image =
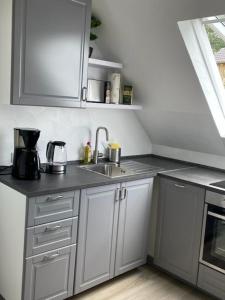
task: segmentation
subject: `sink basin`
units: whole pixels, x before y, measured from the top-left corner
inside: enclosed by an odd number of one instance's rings
[[[100,174],[111,178],[129,176],[138,174],[151,173],[156,173],[159,169],[158,167],[145,164],[134,161],[128,160],[127,161],[123,161],[119,166],[115,164],[111,163],[101,163],[94,165],[89,165],[81,166],[79,167],[88,171]]]
[[[117,165],[108,163],[104,164],[99,163],[101,164],[86,166],[85,166],[80,167],[89,171],[104,175],[111,178],[127,176],[133,175],[136,174],[132,171]]]

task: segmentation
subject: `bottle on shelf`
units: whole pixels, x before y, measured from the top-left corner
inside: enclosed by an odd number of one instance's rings
[[[111,85],[111,103],[114,104],[119,104],[120,102],[121,85],[121,74],[119,73],[111,73],[110,77]]]
[[[110,81],[106,81],[104,87],[104,99],[106,104],[110,104],[111,100],[111,83]]]

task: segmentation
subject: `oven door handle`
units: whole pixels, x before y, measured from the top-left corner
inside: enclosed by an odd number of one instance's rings
[[[208,215],[209,215],[218,219],[225,221],[225,216],[219,214],[209,211],[208,210]]]

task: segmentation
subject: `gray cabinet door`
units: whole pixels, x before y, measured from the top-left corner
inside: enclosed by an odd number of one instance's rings
[[[91,6],[91,0],[16,0],[14,12],[14,35],[13,83],[12,104],[73,107],[80,106],[82,88],[86,87],[87,81],[88,55],[90,26]]]
[[[120,202],[119,219],[117,245],[115,271],[116,276],[135,268],[146,263],[147,254],[148,231],[150,216],[150,210],[153,182],[153,178],[126,183],[122,185],[122,198]]]
[[[205,190],[201,188],[177,181],[161,178],[160,181],[160,190],[158,212],[158,224],[156,242],[156,251],[154,260],[155,264],[181,278],[193,284],[196,284],[197,278],[199,254],[201,234],[201,229],[203,217],[204,203]]]
[[[118,193],[120,185],[112,185],[108,186],[93,188],[81,191],[81,198],[80,217],[78,235],[78,247],[75,282],[75,294],[76,294],[110,279],[114,276],[114,269],[115,255],[116,241],[119,199],[119,193]]]
[[[49,300],[62,300],[68,297],[72,296],[73,292],[74,270],[75,265],[75,261],[76,245],[46,253],[26,260],[25,287],[23,300],[29,300]]]

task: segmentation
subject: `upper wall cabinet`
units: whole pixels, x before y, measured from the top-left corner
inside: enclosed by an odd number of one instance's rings
[[[14,3],[13,21],[12,78],[11,104],[24,105],[56,106],[65,107],[81,107],[82,91],[87,85],[88,55],[91,12],[91,0],[16,0]]]

